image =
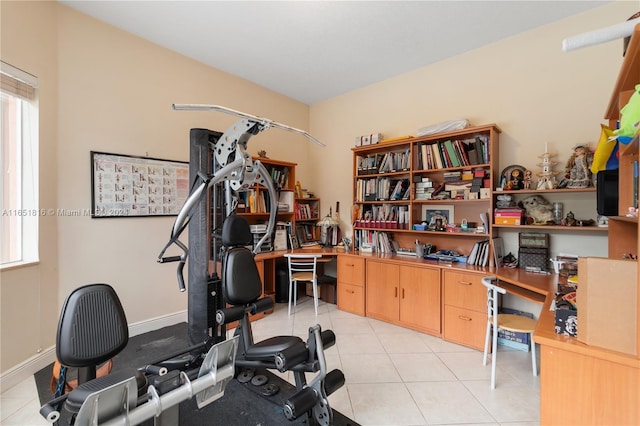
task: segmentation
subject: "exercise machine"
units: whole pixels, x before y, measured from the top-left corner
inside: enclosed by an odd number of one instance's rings
[[[237,373],[247,374],[247,368],[263,368],[294,372],[297,392],[287,400],[283,410],[288,419],[295,419],[307,414],[310,424],[331,425],[332,412],[326,397],[344,384],[344,375],[338,370],[327,373],[324,348],[335,344],[335,335],[329,330],[322,331],[319,325],[310,327],[307,343],[294,336],[279,336],[260,342],[253,342],[249,315],[271,309],[273,301],[268,298],[261,298],[261,285],[253,257],[267,237],[273,232],[277,210],[276,190],[267,170],[258,159],[253,161],[246,148],[250,137],[272,127],[299,133],[316,143],[325,146],[307,132],[266,119],[215,105],[172,105],[175,110],[209,110],[227,113],[241,118],[223,134],[202,129],[192,129],[190,152],[190,177],[194,184],[172,227],[170,238],[158,257],[159,263],[178,262],[177,278],[180,291],[186,290],[182,269],[189,257],[189,290],[188,309],[190,346],[180,353],[132,372],[115,373],[99,378],[89,375],[70,394],[58,396],[42,407],[40,413],[51,422],[58,422],[62,403],[73,415],[73,422],[78,425],[93,424],[123,425],[138,424],[152,418],[156,425],[177,424],[177,407],[180,402],[196,397],[199,409],[221,397],[227,384]],[[250,252],[243,245],[248,227],[236,221],[237,193],[257,183],[264,185],[271,195],[270,215],[266,234]],[[86,346],[98,345],[99,355],[83,361],[95,364],[116,354],[127,344],[126,320],[123,311],[115,324],[120,338],[115,347],[100,347],[98,338],[88,339]],[[221,236],[226,247],[218,246],[216,232],[211,248],[206,238],[219,222],[229,223],[227,232]],[[57,345],[64,351],[73,338],[62,338],[67,328],[64,309],[58,329]],[[210,249],[215,260],[225,258],[224,277],[209,273]],[[76,324],[97,323],[98,316],[80,319],[76,314],[87,310],[78,308],[79,301],[71,317]],[[232,339],[226,339],[226,325],[233,320],[240,322]],[[73,359],[76,354],[60,360],[62,364],[81,367],[81,361]],[[253,277],[234,279],[234,271],[252,271]],[[179,256],[164,256],[173,244],[183,251]],[[179,239],[189,223],[189,247]],[[103,312],[108,312],[114,300],[107,300]],[[318,373],[311,381],[307,382],[305,373]],[[91,307],[92,297],[84,297],[82,301]],[[213,220],[209,215],[211,211],[210,202],[214,208]],[[215,160],[211,171],[211,151]],[[69,298],[78,296],[75,291]]]

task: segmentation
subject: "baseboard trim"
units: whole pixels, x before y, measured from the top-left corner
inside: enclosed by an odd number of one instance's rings
[[[0,375],[0,392],[4,392],[14,386],[20,383],[43,368],[55,361],[55,346],[51,346],[40,353],[11,368]],[[187,311],[185,310],[132,324],[129,325],[129,333],[131,337],[164,327],[187,321]]]

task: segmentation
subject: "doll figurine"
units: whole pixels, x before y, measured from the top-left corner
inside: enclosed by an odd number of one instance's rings
[[[565,173],[566,187],[571,188],[582,188],[592,186],[592,176],[590,168],[592,157],[587,145],[579,144],[574,147],[574,151],[567,163],[565,169]]]

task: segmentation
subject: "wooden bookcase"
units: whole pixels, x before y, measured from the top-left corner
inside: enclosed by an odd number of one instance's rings
[[[279,190],[281,199],[286,199],[290,200],[290,207],[288,211],[278,211],[278,220],[294,219],[294,206],[293,201],[295,197],[295,171],[296,163],[292,163],[264,158],[259,159],[268,171],[277,189]],[[240,207],[237,214],[244,216],[252,224],[268,221],[269,215],[269,206],[267,188],[259,185],[256,185],[249,190],[245,192],[244,207]]]
[[[499,128],[494,123],[446,133],[404,139],[391,142],[353,148],[353,172],[354,206],[358,212],[354,226],[354,234],[360,231],[371,232],[389,232],[400,248],[414,248],[416,240],[434,245],[439,249],[451,249],[467,255],[477,241],[490,239],[493,234],[491,220],[492,201],[491,190],[498,183]],[[429,178],[435,186],[444,183],[445,173],[484,169],[486,174],[485,188],[488,192],[487,198],[463,199],[461,190],[459,199],[420,199],[416,194],[417,183]],[[473,141],[477,136],[486,142],[486,156],[476,164],[428,168],[423,153],[434,145],[443,145],[447,141]],[[414,230],[413,226],[429,219],[424,215],[429,211],[445,211],[448,215],[452,215],[457,228],[444,231],[432,231]],[[484,232],[462,232],[460,225],[463,219],[481,225],[480,213],[488,214],[488,222]],[[390,153],[394,155],[396,163],[382,170],[378,161]],[[398,182],[403,182],[401,193],[396,197],[392,193]],[[389,188],[381,191],[366,189],[371,188]],[[378,212],[383,212],[383,217],[378,216]]]
[[[551,339],[545,338],[541,340],[540,424],[640,424],[640,339],[637,338],[635,355],[601,347],[580,343],[577,338],[567,337],[563,341],[552,335]],[[638,218],[623,216],[635,203],[633,187],[639,181],[633,170],[633,163],[638,160],[638,136],[630,144],[621,149],[619,177],[619,216],[609,216],[609,262],[612,271],[596,283],[602,286],[612,286],[626,280],[623,272],[613,266],[625,255],[640,253]],[[610,127],[614,128],[619,116],[619,108],[628,101],[632,88],[640,82],[640,25],[636,25],[619,73],[605,116],[610,122]],[[613,303],[635,303],[635,324],[629,325],[637,334],[640,327],[640,291],[636,291],[632,300],[622,300],[619,296]],[[580,336],[580,298],[578,298],[578,336]],[[640,275],[635,271],[636,290],[640,290]],[[572,409],[567,410],[566,395],[571,395]],[[601,323],[598,318],[589,318],[592,325]],[[579,375],[571,375],[570,371],[581,371]],[[625,262],[634,262],[637,270],[637,260],[629,260]],[[617,315],[613,309],[606,314]]]

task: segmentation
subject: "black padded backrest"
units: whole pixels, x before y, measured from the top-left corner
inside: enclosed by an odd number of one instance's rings
[[[253,238],[248,223],[244,217],[233,215],[226,218],[223,225],[222,238],[223,245],[228,248],[223,261],[223,290],[225,301],[233,305],[244,305],[259,299],[262,293],[262,284],[253,252],[245,247],[252,243]]]
[[[246,246],[252,244],[253,240],[253,237],[251,233],[250,226],[244,217],[235,215],[231,215],[226,218],[223,225],[222,236],[222,244],[226,247]]]
[[[64,302],[59,322],[56,341],[56,355],[62,365],[78,368],[97,365],[108,360],[120,352],[127,344],[129,336],[126,317],[121,303],[113,288],[106,284],[91,284],[79,288],[73,291]]]

